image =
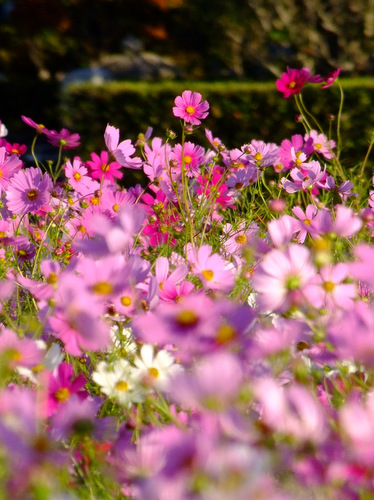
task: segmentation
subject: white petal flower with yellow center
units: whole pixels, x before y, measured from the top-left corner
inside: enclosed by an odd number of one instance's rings
[[[136,373],[145,385],[159,389],[164,389],[172,376],[176,373],[182,370],[181,366],[175,363],[174,357],[167,350],[160,350],[156,355],[154,352],[154,347],[148,343],[142,346],[140,352],[140,356],[136,358],[134,362],[135,366],[134,372]]]
[[[143,401],[144,397],[144,391],[141,385],[140,380],[129,362],[123,359],[120,359],[113,364],[108,364],[104,361],[99,363],[92,375],[93,380],[100,386],[102,392],[109,397],[117,400],[121,405],[129,407],[134,403]]]

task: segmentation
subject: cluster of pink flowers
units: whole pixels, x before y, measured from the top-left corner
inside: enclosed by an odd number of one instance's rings
[[[274,500],[302,499],[308,490],[313,498],[370,498],[374,493],[374,403],[373,396],[374,362],[373,248],[374,190],[366,193],[359,182],[342,177],[334,142],[319,130],[307,130],[277,144],[256,139],[230,150],[207,129],[206,143],[196,144],[193,133],[208,113],[209,105],[198,92],[186,91],[175,99],[174,115],[188,132],[189,141],[152,137],[150,129],[140,144],[120,139],[120,130],[108,124],[104,132],[105,149],[86,158],[67,158],[48,173],[41,164],[27,165],[21,159],[25,146],[8,144],[4,126],[0,146],[0,296],[1,300],[0,321],[0,489],[15,498],[88,498],[204,500],[263,498]],[[309,70],[288,70],[277,85],[286,97],[299,92],[307,81],[331,86],[339,71],[324,78],[310,76]],[[59,134],[23,116],[24,121],[61,150],[78,147],[79,137],[63,128]],[[129,169],[142,169],[147,182],[124,190],[118,182]]]

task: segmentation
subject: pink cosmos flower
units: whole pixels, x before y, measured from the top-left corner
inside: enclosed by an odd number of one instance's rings
[[[56,302],[56,306],[53,312],[48,318],[48,323],[51,329],[51,333],[65,343],[65,350],[70,354],[80,356],[82,353],[82,349],[92,351],[103,349],[109,345],[109,327],[101,319],[100,315],[105,310],[98,303],[94,301],[92,295],[86,292],[84,281],[70,272],[61,273],[59,287],[54,298]]]
[[[238,358],[229,352],[220,351],[206,356],[200,362],[195,365],[193,372],[183,372],[179,373],[171,380],[170,389],[172,397],[185,409],[198,409],[216,412],[221,412],[234,402],[238,394],[243,377],[242,369]]]
[[[251,150],[249,157],[250,161],[252,161],[259,167],[263,168],[267,166],[272,165],[276,160],[278,156],[279,150],[278,146],[273,143],[266,143],[260,140],[252,140],[250,144]]]
[[[131,158],[131,155],[136,151],[130,139],[125,140],[119,143],[119,131],[120,130],[108,124],[107,125],[104,135],[104,139],[108,150],[115,158],[120,165],[132,169],[138,169],[142,167],[142,162],[140,158]]]
[[[37,133],[42,134],[46,134],[50,132],[43,124],[38,124],[33,120],[30,118],[23,115],[21,117],[24,123],[33,128],[36,129]]]
[[[310,70],[306,68],[302,68],[301,70],[288,68],[287,66],[287,71],[281,75],[281,78],[276,81],[276,85],[278,90],[283,93],[284,97],[287,98],[292,95],[299,94],[306,83],[318,83],[322,81],[320,76],[318,75],[311,77],[310,74]]]
[[[43,174],[40,168],[32,167],[25,170],[21,170],[14,175],[11,179],[6,193],[7,207],[13,214],[37,213],[43,207],[48,204],[53,186],[52,180],[47,173]]]
[[[347,309],[353,306],[353,301],[356,296],[356,291],[354,283],[344,283],[344,281],[349,275],[349,266],[342,262],[340,262],[334,266],[326,265],[321,268],[319,273],[322,280],[322,287],[325,293],[324,301],[325,307],[332,311],[337,307]]]
[[[307,234],[314,238],[319,238],[319,225],[315,222],[319,219],[317,217],[318,213],[318,209],[314,205],[310,204],[306,207],[305,214],[300,207],[296,207],[292,208],[293,214],[300,220],[295,220],[294,224],[295,232],[299,232],[297,239],[298,243],[304,243]]]
[[[174,102],[176,107],[173,107],[173,115],[182,119],[187,123],[189,123],[192,125],[200,125],[201,121],[199,120],[206,118],[208,114],[209,105],[207,101],[201,101],[202,97],[200,93],[187,90],[180,95],[176,97]]]
[[[42,358],[42,354],[35,341],[28,338],[19,338],[17,334],[11,330],[5,328],[0,331],[0,356],[3,362],[7,362],[9,368],[13,369],[18,366],[31,368],[39,364]]]
[[[204,288],[212,290],[220,290],[226,292],[231,291],[234,284],[235,277],[232,269],[227,268],[227,264],[221,256],[215,253],[212,253],[212,247],[204,243],[198,250],[190,249],[187,258],[192,267],[193,272],[199,277],[203,284]]]
[[[63,128],[60,132],[54,130],[48,131],[44,131],[49,141],[53,146],[60,147],[64,150],[69,149],[77,148],[80,144],[80,137],[78,133],[71,134],[67,129]]]
[[[23,167],[23,163],[16,154],[9,155],[7,152],[5,147],[0,147],[0,194],[8,188],[10,178],[18,171]]]
[[[179,168],[178,174],[182,165],[182,160],[183,160],[185,171],[186,169],[186,175],[189,177],[197,176],[200,171],[199,167],[203,164],[205,160],[204,155],[204,149],[200,146],[193,144],[192,142],[186,141],[183,148],[183,158],[182,155],[182,145],[178,144],[174,147],[170,157],[176,160]]]
[[[330,87],[335,81],[338,77],[340,73],[341,69],[339,66],[337,69],[327,74],[327,76],[323,78],[323,83],[321,86],[322,90],[323,89]]]
[[[310,252],[306,247],[296,244],[291,244],[284,252],[278,249],[270,251],[256,270],[253,276],[253,285],[255,289],[259,294],[257,300],[261,308],[268,311],[273,311],[282,313],[287,311],[294,305],[302,306],[304,304],[310,302],[316,307],[320,306],[322,302],[322,293],[314,283],[316,272],[312,264]]]
[[[315,130],[310,130],[309,134],[305,134],[305,141],[308,142],[311,138],[313,142],[314,152],[322,154],[326,159],[331,159],[335,156],[332,150],[336,145],[335,141],[329,140],[323,133],[319,133]]]
[[[327,429],[322,405],[313,397],[307,389],[300,384],[294,384],[290,387],[281,387],[275,380],[263,378],[257,381],[254,387],[254,391],[261,405],[261,420],[266,424],[278,432],[288,435],[297,441],[315,443],[322,443],[327,434]]]
[[[17,154],[17,156],[20,156],[26,153],[27,149],[27,146],[23,144],[16,143],[10,144],[12,143],[7,143],[5,146],[8,153],[9,154]]]
[[[282,163],[286,169],[294,168],[295,167],[299,167],[313,153],[313,137],[305,137],[305,143],[303,138],[301,134],[296,134],[291,137],[291,140],[285,139],[281,142],[281,146],[279,150],[279,157]]]
[[[115,178],[120,179],[123,177],[123,173],[120,172],[121,166],[118,162],[109,162],[109,154],[105,151],[101,151],[100,157],[95,153],[91,153],[92,160],[86,162],[90,169],[92,178],[101,180],[103,178],[111,182],[115,182]]]
[[[82,163],[80,157],[75,157],[72,164],[69,159],[64,166],[65,175],[68,180],[69,185],[79,194],[85,196],[89,194],[93,194],[96,188],[96,183],[92,181],[92,178],[87,175],[88,170]]]
[[[85,377],[82,373],[75,377],[74,376],[74,370],[71,364],[65,363],[61,363],[57,369],[57,373],[54,374],[50,373],[48,379],[48,396],[46,412],[46,417],[50,416],[60,404],[66,403],[73,394],[77,394],[82,401],[88,394],[87,392],[82,390],[86,383]]]

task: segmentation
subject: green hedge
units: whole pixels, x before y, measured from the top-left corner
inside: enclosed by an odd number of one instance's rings
[[[295,116],[298,112],[293,98],[284,99],[275,87],[275,82],[259,83],[235,82],[164,82],[160,83],[110,82],[102,85],[80,84],[71,85],[62,93],[62,117],[64,125],[73,131],[81,133],[83,149],[79,152],[84,156],[93,150],[98,151],[104,147],[103,135],[107,122],[121,129],[121,139],[129,138],[136,140],[138,133],[145,132],[148,126],[152,126],[155,134],[164,137],[166,129],[170,128],[179,134],[180,130],[178,120],[172,115],[173,99],[186,89],[200,92],[211,105],[209,117],[204,121],[204,126],[211,129],[228,147],[237,147],[248,142],[252,139],[260,139],[277,143],[293,134],[304,132],[303,126],[295,121]],[[374,79],[360,78],[340,81],[344,92],[344,103],[341,126],[343,148],[342,161],[346,168],[351,168],[363,160],[374,128]],[[329,115],[338,115],[340,100],[340,91],[337,85],[325,90],[316,85],[309,85],[303,93],[305,103],[327,133],[331,125],[332,138],[336,138],[336,119],[330,122]]]

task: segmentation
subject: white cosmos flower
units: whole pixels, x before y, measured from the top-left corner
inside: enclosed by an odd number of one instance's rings
[[[143,401],[144,393],[139,379],[135,373],[129,362],[123,359],[119,359],[118,361],[110,365],[104,361],[99,363],[92,375],[92,379],[100,386],[102,392],[108,396],[108,397],[116,399],[121,405],[130,407],[134,403]]]
[[[141,347],[140,354],[134,361],[135,367],[134,371],[145,384],[160,389],[164,389],[166,386],[170,378],[176,373],[182,370],[181,366],[175,363],[174,357],[167,350],[161,350],[155,355],[153,346],[149,344],[146,344]]]

